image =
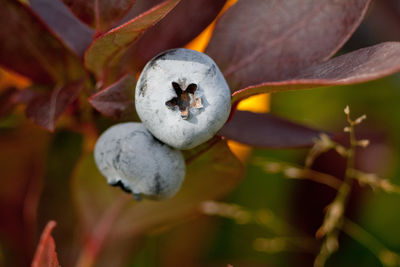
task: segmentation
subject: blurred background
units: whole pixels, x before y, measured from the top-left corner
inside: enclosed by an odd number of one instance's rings
[[[117,224],[96,224],[97,214],[104,214],[100,217],[112,218],[114,210],[129,209],[114,201],[117,194],[121,202],[134,200],[115,189],[109,189],[93,164],[91,152],[96,136],[91,127],[65,130],[62,126],[68,124],[68,114],[61,119],[61,127],[52,134],[30,123],[25,117],[22,106],[0,120],[0,266],[27,266],[31,260],[41,231],[49,220],[56,220],[58,224],[53,233],[61,266],[73,266],[78,258],[78,266],[91,266],[91,260],[96,259],[93,266],[228,266],[311,266],[315,256],[314,243],[306,240],[289,241],[284,238],[294,231],[312,239],[322,222],[326,205],[335,197],[335,191],[326,186],[309,181],[288,179],[282,174],[272,174],[265,171],[260,162],[277,161],[303,165],[308,149],[284,150],[265,150],[253,149],[246,161],[245,178],[222,202],[238,205],[249,212],[258,212],[258,223],[239,216],[234,219],[206,215],[194,216],[190,213],[178,219],[161,214],[162,207],[155,210],[151,217],[144,217],[147,212],[139,210],[134,216],[128,216]],[[279,93],[268,98],[264,97],[260,105],[274,113],[309,126],[334,132],[341,132],[346,123],[343,109],[348,104],[354,118],[366,113],[368,119],[357,128],[357,137],[370,140],[370,147],[357,151],[356,164],[359,169],[390,179],[392,183],[400,185],[400,74],[364,84]],[[369,187],[356,186],[345,214],[392,251],[400,253],[400,195],[372,191]],[[380,0],[374,1],[364,21],[339,54],[386,41],[400,41],[400,0]],[[342,233],[340,237],[340,249],[327,261],[327,266],[381,266],[375,254],[363,245]],[[320,156],[313,165],[314,169],[340,177],[344,175],[345,161],[335,151]],[[11,84],[23,89],[30,81],[0,69],[0,90]],[[157,217],[162,217],[164,221],[161,228],[152,226]],[[92,236],[104,241],[101,249],[97,248]],[[119,224],[134,227],[128,231],[120,229]],[[174,213],[174,202],[169,207],[168,213]],[[102,118],[105,126],[113,122]],[[81,251],[91,250],[93,254],[88,255]],[[103,208],[108,205],[112,206],[107,212]],[[212,187],[226,186],[211,183]],[[199,176],[208,174],[205,169]]]

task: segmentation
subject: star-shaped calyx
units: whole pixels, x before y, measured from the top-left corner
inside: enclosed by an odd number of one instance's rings
[[[181,117],[184,119],[188,119],[190,114],[189,113],[189,109],[192,108],[200,108],[204,107],[202,105],[201,98],[195,98],[194,94],[197,89],[197,85],[193,83],[189,84],[186,88],[182,90],[180,84],[176,82],[172,82],[172,86],[177,96],[173,98],[165,103],[167,107],[171,109],[176,109],[174,108],[178,107],[180,112],[181,112]]]

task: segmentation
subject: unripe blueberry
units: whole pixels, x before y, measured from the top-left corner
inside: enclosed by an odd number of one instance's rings
[[[163,142],[173,147],[184,150],[192,148],[210,139],[225,123],[229,115],[231,107],[231,95],[230,90],[221,72],[213,60],[205,54],[184,48],[178,48],[161,53],[148,62],[141,74],[136,87],[135,103],[137,112],[143,123],[154,136]]]
[[[172,197],[177,193],[183,181],[185,174],[185,164],[183,156],[181,152],[163,144],[153,137],[141,123],[120,123],[106,130],[99,138],[96,144],[94,153],[95,161],[102,174],[106,177],[109,184],[116,186],[120,186],[123,190],[134,194],[135,198],[140,198],[141,195],[147,196],[154,199],[163,199]]]

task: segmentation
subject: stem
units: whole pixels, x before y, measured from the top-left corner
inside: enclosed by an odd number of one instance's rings
[[[326,185],[338,191],[341,185],[342,185],[343,181],[331,175],[313,170],[314,169],[304,168],[299,165],[292,163],[281,162],[275,161],[270,160],[266,161],[258,159],[254,159],[252,163],[263,168],[266,173],[282,173],[286,178],[293,179],[305,179],[313,181],[321,184]]]
[[[314,267],[320,267],[324,266],[326,261],[338,248],[338,237],[343,224],[345,207],[352,188],[353,180],[352,170],[354,169],[355,158],[354,158],[357,141],[355,137],[354,126],[358,123],[350,119],[348,107],[345,111],[349,125],[348,129],[350,140],[350,147],[347,151],[347,161],[344,180],[338,191],[337,195],[329,207],[323,223],[321,227],[317,232],[317,238],[326,235],[322,245],[321,249],[314,262]]]
[[[273,252],[278,252],[276,248],[280,247],[284,251],[291,251],[289,250],[300,251],[315,254],[318,248],[318,245],[315,239],[296,229],[281,219],[275,216],[274,212],[268,209],[263,209],[255,211],[246,209],[246,208],[239,205],[213,201],[204,201],[201,209],[204,214],[211,216],[218,216],[229,219],[233,219],[237,223],[243,225],[253,223],[266,228],[278,237],[268,239],[264,238],[259,238],[254,241],[253,246],[256,250],[270,253]],[[276,247],[276,242],[278,242],[278,247]]]

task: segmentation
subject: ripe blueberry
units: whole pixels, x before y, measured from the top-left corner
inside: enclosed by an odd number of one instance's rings
[[[185,174],[185,164],[183,156],[181,152],[161,143],[153,137],[141,123],[120,123],[109,128],[101,135],[96,144],[94,154],[96,163],[102,174],[106,177],[109,184],[116,186],[120,186],[123,190],[131,193],[137,198],[143,195],[155,199],[163,199],[172,197],[177,193],[183,181]]]
[[[137,112],[144,125],[158,139],[172,147],[183,150],[192,148],[210,139],[225,123],[229,115],[231,107],[231,95],[230,90],[220,70],[211,58],[202,53],[187,49],[179,48],[161,53],[148,62],[141,74],[136,88],[135,103]]]

